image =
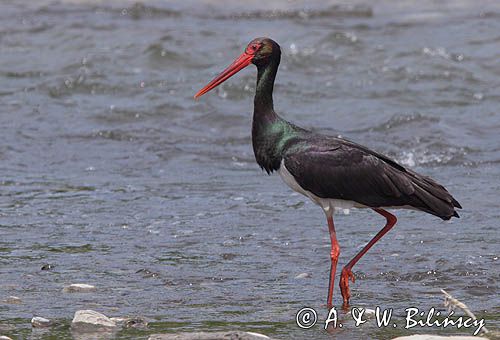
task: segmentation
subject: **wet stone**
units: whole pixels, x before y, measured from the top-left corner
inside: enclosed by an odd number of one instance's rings
[[[52,324],[50,320],[42,317],[34,317],[31,319],[31,323],[33,327],[38,328],[43,328],[51,326]]]
[[[295,278],[296,279],[301,279],[310,278],[311,276],[311,274],[307,273],[300,273],[302,274],[298,274]]]
[[[116,328],[117,327],[116,323],[109,318],[103,314],[92,310],[78,310],[75,314],[72,322],[71,327],[73,331],[86,332],[94,332],[98,330],[108,331]]]
[[[83,293],[90,292],[94,292],[97,290],[95,286],[87,284],[72,284],[63,288],[63,292],[70,293],[76,293],[80,292]]]

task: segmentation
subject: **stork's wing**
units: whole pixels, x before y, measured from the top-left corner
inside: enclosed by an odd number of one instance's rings
[[[306,143],[291,148],[284,154],[284,165],[301,187],[319,197],[326,198],[349,200],[371,207],[385,207],[410,206],[430,213],[447,220],[452,216],[457,216],[453,206],[460,207],[457,201],[447,192],[445,188],[427,177],[421,176],[405,168],[389,158],[350,141],[336,138]]]

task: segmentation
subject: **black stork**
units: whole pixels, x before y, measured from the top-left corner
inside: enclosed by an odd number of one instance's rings
[[[335,274],[340,251],[333,220],[334,208],[370,208],[386,218],[386,224],[366,246],[343,267],[339,282],[344,307],[348,307],[350,295],[349,280],[354,282],[353,267],[370,248],[396,224],[397,218],[384,208],[398,208],[418,210],[437,216],[444,220],[459,216],[455,209],[462,207],[444,187],[433,180],[404,167],[392,159],[349,140],[315,133],[294,125],[277,115],[273,106],[273,87],[281,57],[280,46],[270,38],[256,38],[249,43],[244,52],[229,66],[193,97],[197,98],[214,88],[250,64],[256,65],[258,71],[254,106],[252,130],[252,141],[256,162],[269,174],[276,170],[285,183],[294,190],[308,197],[322,208],[326,215],[331,241],[331,263],[327,307],[331,309]]]

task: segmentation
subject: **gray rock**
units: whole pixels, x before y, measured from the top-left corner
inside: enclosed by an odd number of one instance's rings
[[[488,340],[487,338],[475,336],[441,336],[426,334],[414,334],[416,335],[398,337],[393,339],[394,340]]]
[[[83,292],[81,293],[94,292],[97,290],[95,286],[87,284],[72,284],[63,288],[63,292],[70,293]]]
[[[52,324],[50,320],[42,317],[34,317],[31,319],[31,323],[33,327],[38,328],[42,328],[51,326],[51,324]]]
[[[101,330],[106,331],[111,331],[117,328],[116,323],[106,316],[98,312],[91,310],[80,310],[75,313],[71,326],[72,330],[80,332],[92,332]]]
[[[238,331],[230,331],[228,332],[198,332],[188,333],[166,334],[154,334],[149,337],[148,340],[274,340],[266,336],[258,333]]]

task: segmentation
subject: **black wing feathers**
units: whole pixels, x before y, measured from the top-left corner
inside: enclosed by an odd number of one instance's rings
[[[460,204],[451,196],[445,188],[428,177],[422,176],[405,168],[389,158],[350,141],[342,139],[326,137],[305,142],[290,148],[284,154],[285,166],[294,177],[301,187],[313,193],[318,197],[351,200],[370,207],[385,207],[410,206],[445,219],[458,215],[453,207],[461,208]]]

